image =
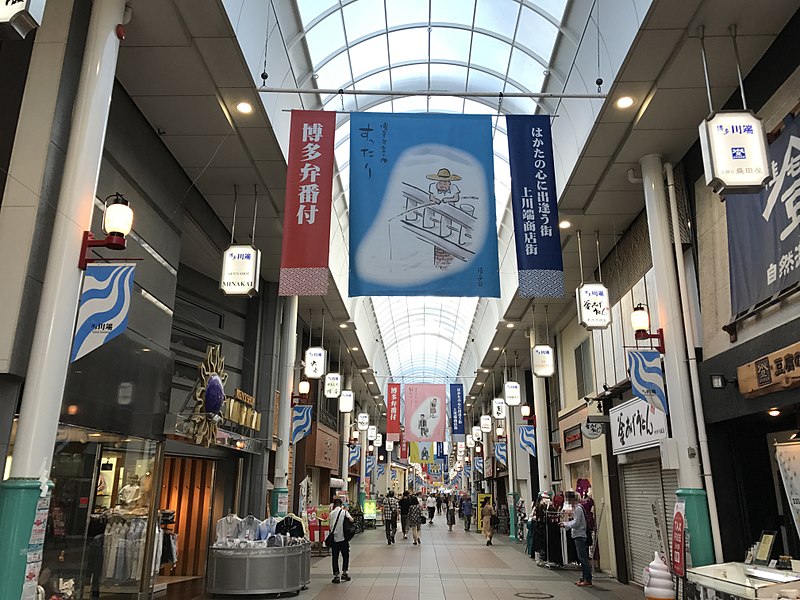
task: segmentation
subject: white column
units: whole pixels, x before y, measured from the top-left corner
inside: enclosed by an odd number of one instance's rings
[[[679,449],[679,485],[683,488],[703,488],[698,457],[697,438],[691,401],[692,397],[687,360],[687,350],[682,318],[676,267],[673,258],[668,212],[668,204],[664,184],[662,156],[651,153],[640,160],[656,287],[659,323],[664,332],[664,363],[666,384],[669,396],[670,419],[673,434]]]
[[[539,484],[539,491],[551,491],[552,478],[551,467],[550,434],[548,424],[548,410],[546,392],[546,379],[532,375],[533,389],[533,406],[536,425],[535,431],[536,439],[536,448]],[[536,344],[535,327],[529,331],[531,358],[533,363],[533,348]]]
[[[117,62],[119,41],[114,29],[124,20],[125,0],[105,0],[93,4],[81,70],[79,88],[73,109],[72,124],[47,265],[21,407],[11,469],[11,478],[37,478],[49,472],[68,367],[82,274],[77,265],[84,231],[90,228]]]
[[[360,494],[363,498],[366,492],[366,461],[368,449],[367,431],[360,431],[361,455],[359,489]]]
[[[288,491],[289,449],[291,432],[291,422],[292,416],[291,399],[294,389],[295,368],[297,347],[297,332],[298,296],[289,296],[284,299],[281,333],[281,342],[280,359],[282,367],[280,389],[280,403],[278,427],[278,436],[281,441],[276,453],[275,462],[275,488],[278,493]]]

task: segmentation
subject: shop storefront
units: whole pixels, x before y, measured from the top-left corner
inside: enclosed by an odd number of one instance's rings
[[[331,486],[332,476],[341,481],[338,476],[341,452],[340,436],[337,432],[318,422],[313,422],[310,434],[294,445],[294,471],[297,476],[297,482],[295,490],[293,510],[297,514],[308,506],[326,506],[331,503],[337,489],[344,489]]]

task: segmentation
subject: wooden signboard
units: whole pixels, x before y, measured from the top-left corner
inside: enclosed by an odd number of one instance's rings
[[[769,354],[737,368],[738,383],[740,391],[745,397],[753,398],[765,395],[770,393],[800,386],[800,342],[799,342],[785,348]]]

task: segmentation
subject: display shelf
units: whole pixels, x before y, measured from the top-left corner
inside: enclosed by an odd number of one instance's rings
[[[690,584],[737,597],[751,599],[770,598],[776,595],[781,590],[800,590],[800,573],[780,570],[740,563],[724,563],[687,569],[687,578]],[[696,597],[706,597],[701,593]]]
[[[311,581],[310,570],[310,542],[305,542],[301,544],[282,547],[210,548],[207,571],[207,591],[212,594],[242,596],[285,593],[299,591],[306,588]]]

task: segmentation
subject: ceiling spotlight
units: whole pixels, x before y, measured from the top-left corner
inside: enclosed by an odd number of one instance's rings
[[[369,370],[367,369],[361,369],[361,373],[365,373]]]
[[[480,385],[479,386],[483,385],[483,382],[476,382],[476,385]]]
[[[253,112],[253,106],[248,102],[244,101],[237,103],[236,108],[240,113],[245,114],[249,114]]]
[[[777,407],[773,407],[768,411],[768,415],[774,417],[778,417],[781,413],[781,412]]]
[[[512,328],[514,327],[514,323],[507,323],[506,326],[508,328]]]
[[[615,105],[618,109],[626,109],[631,107],[634,103],[634,99],[629,96],[622,96],[616,100]]]
[[[382,397],[379,395],[374,395],[374,399],[379,399]]]
[[[562,229],[567,229],[572,226],[571,222],[567,220],[563,220],[559,222],[559,228]]]
[[[340,323],[339,326],[339,328],[343,329],[347,329],[348,326],[347,323]]]
[[[490,373],[490,370],[488,369],[483,369],[483,373]]]
[[[355,346],[353,348],[352,346],[352,351],[356,352],[359,351],[359,347]]]
[[[491,349],[494,351],[500,351],[501,348],[498,346],[496,346]]]

